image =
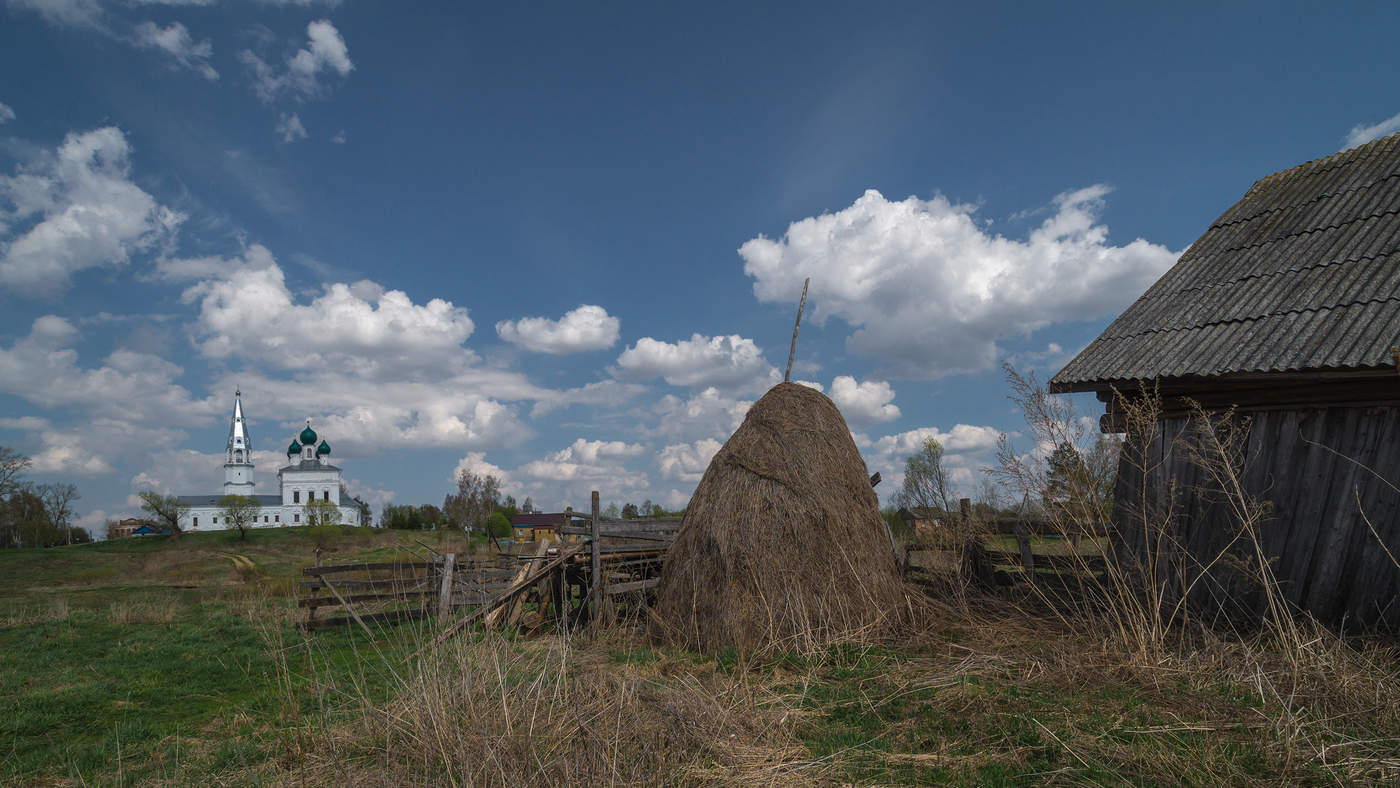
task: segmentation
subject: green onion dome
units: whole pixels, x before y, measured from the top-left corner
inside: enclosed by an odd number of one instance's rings
[[[317,440],[317,435],[311,428],[308,421],[307,427],[301,432],[299,437],[300,441],[303,445],[313,445]]]
[[[298,454],[300,450],[298,443],[294,440],[290,444],[287,450],[287,456],[290,457]]]
[[[331,448],[327,441],[322,440],[316,452],[317,457],[329,455],[331,452]]]

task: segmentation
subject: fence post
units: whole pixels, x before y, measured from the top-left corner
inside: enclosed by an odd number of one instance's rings
[[[595,621],[601,620],[602,614],[602,579],[601,560],[599,491],[593,490],[591,496],[591,579],[590,594],[592,602],[592,616]]]
[[[441,569],[441,578],[438,603],[438,621],[445,621],[450,613],[453,588],[455,553],[447,553],[442,556]]]
[[[1027,580],[1034,581],[1035,563],[1030,540],[1030,530],[1025,520],[1019,519],[1015,522],[1014,531],[1018,546],[1022,565],[1027,575]]]
[[[989,587],[995,584],[995,574],[979,534],[973,533],[971,518],[971,500],[963,497],[959,502],[959,511],[961,523],[961,534],[964,541],[964,570],[974,584],[985,587]]]

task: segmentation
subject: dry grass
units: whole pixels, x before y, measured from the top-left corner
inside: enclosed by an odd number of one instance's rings
[[[1176,489],[1154,500],[1142,490],[1140,511],[1117,513],[1134,518],[1145,538],[1136,550],[1108,550],[1108,567],[1099,575],[1082,566],[1071,584],[1034,583],[1026,586],[1031,604],[1070,636],[1078,660],[1094,652],[1120,672],[1150,686],[1160,675],[1199,692],[1211,686],[1251,698],[1255,715],[1250,719],[1199,721],[1205,730],[1246,727],[1265,731],[1260,738],[1285,771],[1304,764],[1339,782],[1400,779],[1400,651],[1390,644],[1345,639],[1287,603],[1259,535],[1267,525],[1269,507],[1247,494],[1241,478],[1249,420],[1233,412],[1208,413],[1197,406],[1187,430],[1168,438],[1205,473],[1213,499],[1223,501],[1232,512],[1235,530],[1226,545],[1210,556],[1191,555],[1177,539]],[[1030,381],[1009,370],[1032,435],[1043,442],[1082,444],[1081,423],[1066,400],[1047,396]],[[1263,618],[1241,627],[1235,610],[1188,605],[1195,584],[1224,571],[1244,578],[1263,597]],[[1123,462],[1138,464],[1139,478],[1150,476],[1147,454],[1134,449],[1160,439],[1160,399],[1152,394],[1116,401],[1128,427]],[[1016,457],[1005,457],[1001,473],[1030,495],[1045,489],[1044,469]],[[1049,514],[1066,536],[1101,517],[1102,506],[1073,502]]]
[[[297,734],[283,736],[293,751],[275,781],[289,783],[370,785],[421,784],[502,786],[563,785],[821,785],[832,769],[830,762],[814,762],[796,734],[800,700],[745,672],[722,673],[683,658],[630,662],[613,658],[621,649],[646,649],[638,631],[614,631],[578,641],[564,636],[517,642],[495,633],[457,638],[403,666],[393,701],[373,704],[367,697],[343,698],[341,708],[318,720],[294,720]]]
[[[59,622],[67,620],[71,614],[70,604],[67,598],[59,597],[54,599],[32,605],[24,604],[8,608],[0,618],[0,626],[13,627],[52,622]]]
[[[153,623],[168,623],[174,620],[179,612],[177,601],[167,595],[150,599],[139,600],[130,598],[110,603],[108,607],[108,617],[113,624]]]

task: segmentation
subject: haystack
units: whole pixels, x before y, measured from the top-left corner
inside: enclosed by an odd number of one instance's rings
[[[681,528],[663,566],[656,609],[662,634],[675,644],[702,651],[804,650],[877,633],[902,614],[905,604],[901,580],[866,468],[837,407],[819,391],[800,385],[782,382],[753,405],[743,423],[713,458],[689,503]]]

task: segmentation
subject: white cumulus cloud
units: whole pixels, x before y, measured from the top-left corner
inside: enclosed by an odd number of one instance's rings
[[[616,374],[622,378],[638,380],[660,376],[670,385],[741,390],[753,390],[772,385],[780,380],[775,367],[768,363],[754,340],[735,335],[709,337],[696,333],[688,340],[672,343],[645,337],[624,351],[617,360]]]
[[[329,20],[322,19],[309,23],[307,29],[307,44],[288,57],[282,69],[272,65],[251,50],[244,50],[239,54],[240,59],[252,72],[255,82],[254,87],[260,99],[268,103],[284,94],[297,99],[311,99],[322,95],[326,89],[322,79],[331,74],[345,77],[355,68],[348,54],[348,48],[341,34]]]
[[[692,485],[698,483],[714,456],[723,445],[720,441],[707,438],[695,442],[667,445],[658,454],[658,467],[662,477],[669,480],[684,482]]]
[[[863,435],[854,436],[871,473],[880,472],[883,479],[880,487],[881,497],[887,499],[902,487],[906,459],[918,452],[929,437],[939,441],[944,450],[944,464],[959,496],[972,497],[984,476],[983,470],[995,464],[995,450],[1001,432],[993,427],[962,424],[958,424],[946,432],[935,427],[922,427],[882,437],[872,440]]]
[[[0,101],[0,125],[16,119],[16,112],[9,106]]]
[[[573,506],[581,509],[586,507],[592,490],[600,490],[605,500],[615,497],[626,499],[632,497],[639,498],[648,494],[648,475],[644,472],[626,468],[625,461],[646,452],[644,446],[617,441],[592,441],[578,439],[565,449],[551,453],[540,459],[527,462],[509,473],[518,496],[529,495],[542,506]]]
[[[609,315],[604,307],[593,305],[582,305],[566,313],[557,321],[542,317],[529,317],[498,322],[495,327],[498,334],[503,340],[532,351],[553,354],[562,354],[605,349],[611,347],[618,341],[620,320]]]
[[[13,394],[42,407],[70,407],[84,411],[92,416],[164,424],[197,424],[210,414],[210,402],[193,399],[187,390],[175,383],[182,373],[182,368],[154,355],[119,348],[108,355],[100,367],[83,367],[73,346],[80,340],[78,330],[66,319],[48,314],[35,320],[28,334],[7,347],[0,347],[0,393]]]
[[[693,440],[701,438],[714,438],[727,439],[742,422],[753,402],[721,393],[717,388],[707,388],[685,400],[669,394],[659,399],[652,409],[657,425],[652,434],[674,439]]]
[[[1139,294],[1176,260],[1178,253],[1140,239],[1118,247],[1107,243],[1107,229],[1096,220],[1108,187],[1096,186],[1057,196],[1052,214],[1023,241],[990,234],[976,220],[974,207],[953,203],[941,196],[892,202],[872,189],[841,211],[793,222],[780,240],[756,237],[738,249],[759,301],[788,303],[807,277],[811,277],[808,305],[817,323],[836,316],[857,329],[846,340],[848,351],[882,360],[902,377],[925,378],[989,369],[996,362],[998,339],[1027,333],[1056,322],[1087,320],[1114,313]]]
[[[0,284],[33,294],[53,295],[67,287],[73,274],[87,268],[124,265],[132,255],[171,237],[185,217],[163,206],[130,180],[129,146],[123,133],[113,126],[78,134],[69,134],[57,149],[34,164],[21,167],[14,176],[0,178]]]
[[[867,426],[871,424],[888,422],[899,418],[901,414],[900,409],[891,403],[896,393],[887,382],[870,380],[859,382],[852,376],[837,376],[832,382],[831,397],[849,423],[855,426]]]
[[[321,367],[371,374],[377,370],[414,368],[443,369],[459,368],[471,355],[461,345],[475,329],[466,309],[437,298],[416,305],[404,291],[387,290],[373,281],[327,284],[321,294],[301,305],[286,284],[285,275],[264,247],[252,247],[244,260],[224,266],[208,259],[168,262],[159,270],[172,277],[216,270],[220,277],[201,281],[184,291],[184,300],[201,304],[196,336],[202,353],[212,358],[243,357],[286,369],[314,369]]]

